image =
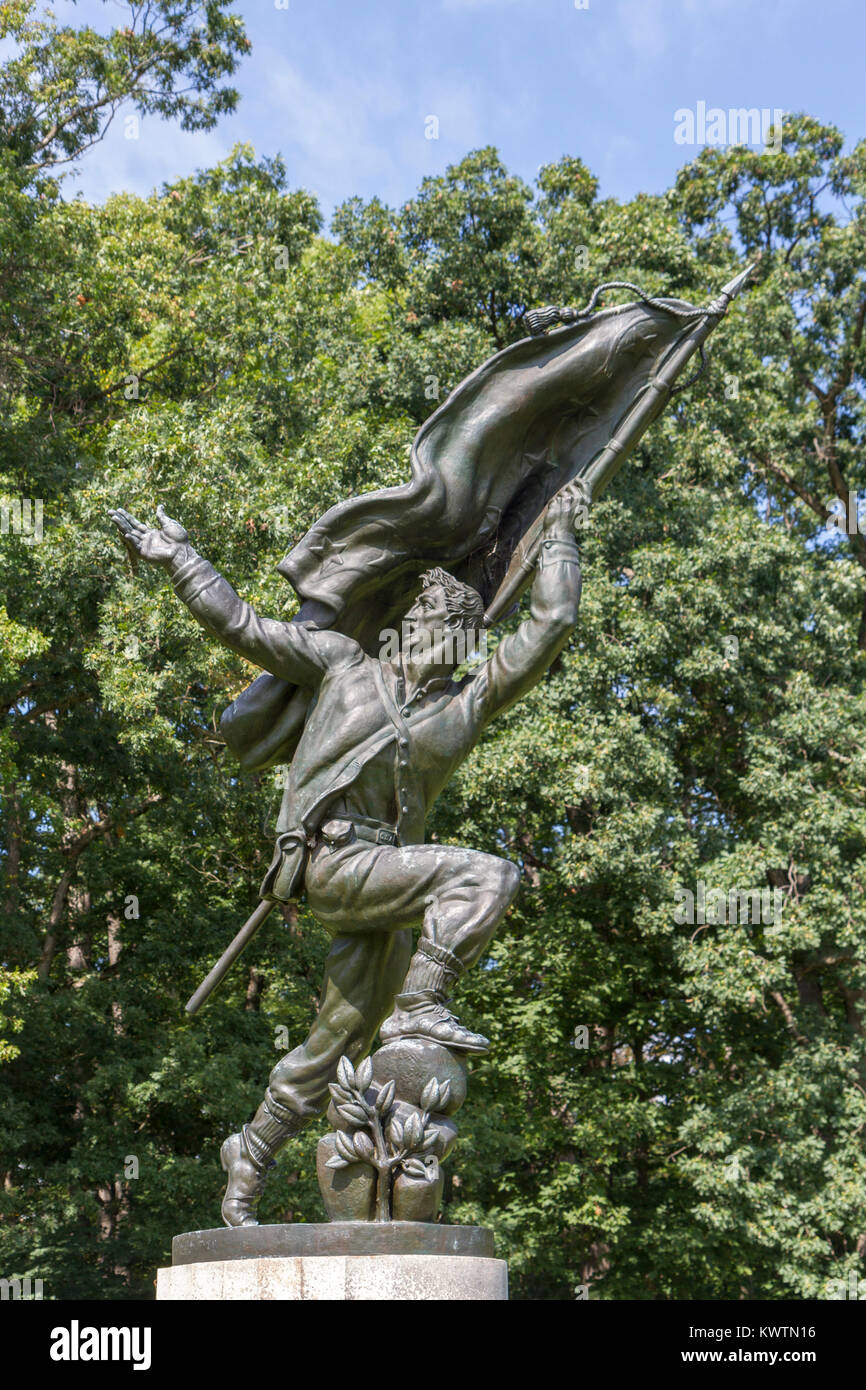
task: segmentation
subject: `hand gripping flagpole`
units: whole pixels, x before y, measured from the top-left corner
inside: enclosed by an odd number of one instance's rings
[[[660,415],[676,388],[675,383],[689,359],[699,350],[703,360],[703,344],[726,312],[730,302],[745,286],[754,267],[749,265],[725,286],[714,301],[704,309],[681,309],[664,300],[654,299],[626,282],[612,282],[598,287],[584,310],[566,309],[551,306],[526,314],[526,322],[533,336],[559,323],[573,323],[589,316],[600,293],[607,288],[621,287],[636,290],[642,300],[651,306],[695,321],[695,326],[672,348],[655,373],[635,398],[613,436],[580,476],[591,498],[597,498],[615,476],[650,424]],[[484,626],[491,627],[511,608],[529,581],[538,559],[546,507],[528,529],[515,549],[510,565],[484,616]]]

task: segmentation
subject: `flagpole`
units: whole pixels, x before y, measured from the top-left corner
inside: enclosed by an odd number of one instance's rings
[[[703,344],[726,312],[729,304],[745,285],[754,267],[750,264],[724,287],[717,298],[696,319],[695,326],[671,350],[653,377],[640,392],[621,421],[614,436],[580,475],[593,499],[597,498],[613,479],[648,427],[660,414],[668,402],[675,383],[687,362]],[[539,555],[546,507],[527,530],[515,550],[509,567],[484,616],[484,627],[491,627],[510,609],[529,582]]]

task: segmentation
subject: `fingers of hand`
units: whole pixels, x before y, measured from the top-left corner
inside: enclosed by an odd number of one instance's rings
[[[556,494],[551,503],[549,510],[555,515],[561,515],[572,508],[576,499],[573,492],[573,484],[568,484]]]
[[[127,549],[132,553],[137,549],[138,539],[138,534],[131,527],[125,516],[115,513],[110,513],[111,520],[120,532]]]
[[[573,491],[571,485],[559,493],[555,499],[555,510],[558,515],[563,515],[572,512],[578,500]]]
[[[187,533],[182,524],[170,517],[165,512],[164,507],[160,504],[157,508],[157,516],[161,527],[165,534],[172,539],[177,540],[183,540],[187,539]]]
[[[109,513],[112,520],[121,530],[127,533],[134,531],[139,532],[144,532],[147,528],[139,521],[123,508],[117,508]]]

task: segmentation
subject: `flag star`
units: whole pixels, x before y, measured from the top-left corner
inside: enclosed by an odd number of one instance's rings
[[[548,469],[555,466],[551,461],[547,449],[542,449],[534,453],[524,452],[520,466],[521,476],[525,477],[532,473],[544,468]]]
[[[329,536],[325,535],[314,544],[310,544],[308,548],[311,553],[319,557],[323,564],[337,564],[341,565],[344,563],[340,553],[346,549],[346,543],[333,543]]]

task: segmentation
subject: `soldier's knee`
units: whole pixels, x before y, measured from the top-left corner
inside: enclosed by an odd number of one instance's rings
[[[520,869],[511,861],[490,856],[487,865],[487,877],[490,887],[506,905],[511,902],[518,889],[520,881]]]
[[[504,876],[504,886],[509,902],[513,899],[517,892],[520,884],[521,873],[519,868],[513,861],[502,861]]]

